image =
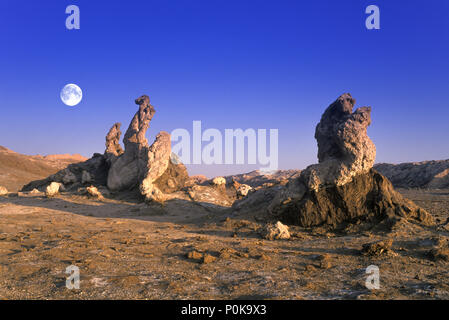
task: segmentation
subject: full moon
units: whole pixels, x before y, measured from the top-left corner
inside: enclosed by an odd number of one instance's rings
[[[69,106],[74,106],[78,104],[82,99],[82,91],[80,87],[75,84],[66,84],[60,93],[60,97],[63,103]]]

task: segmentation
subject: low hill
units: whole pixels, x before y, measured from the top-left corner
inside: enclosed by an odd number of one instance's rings
[[[374,168],[389,179],[395,187],[408,188],[427,188],[438,189],[449,188],[449,160],[439,160],[435,161],[413,162],[409,163],[393,164],[382,163],[375,165]]]
[[[20,154],[8,149],[7,147],[0,146],[0,185],[6,187],[11,192],[18,191],[24,185],[31,181],[35,180],[42,179],[68,166],[69,164],[84,161],[87,159],[79,154],[70,155],[68,154],[58,155],[49,155],[45,156],[37,155],[32,156]]]

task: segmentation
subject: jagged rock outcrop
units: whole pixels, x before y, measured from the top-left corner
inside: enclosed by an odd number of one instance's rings
[[[374,168],[379,172],[384,175],[392,182],[395,187],[404,188],[433,188],[440,189],[449,188],[449,160],[439,160],[437,161],[429,161],[408,163],[396,164],[389,164],[383,163],[375,165]]]
[[[266,225],[259,231],[261,236],[266,239],[269,240],[278,240],[282,239],[286,240],[290,238],[289,227],[283,224],[279,221],[278,221],[274,224],[270,223]]]
[[[56,182],[52,182],[46,187],[45,191],[45,195],[48,197],[52,197],[58,194],[60,190],[61,186],[61,183]]]
[[[371,107],[362,107],[357,109],[353,112],[355,101],[349,93],[345,93],[327,108],[316,128],[315,137],[318,144],[318,156],[319,164],[310,166],[301,173],[302,178],[310,189],[318,190],[320,186],[331,185],[335,185],[340,186],[352,181],[353,177],[360,174],[366,173],[373,167],[376,154],[376,147],[367,134],[367,128],[371,123]]]
[[[337,185],[321,187],[317,190],[303,187],[295,198],[284,198],[281,203],[275,203],[271,208],[273,213],[286,223],[308,227],[326,224],[330,226],[336,227],[345,222],[365,222],[378,223],[387,219],[392,223],[401,218],[410,219],[426,225],[434,224],[432,216],[412,202],[402,197],[402,195],[395,191],[391,183],[383,176],[373,169],[368,172],[354,176],[352,181],[343,185]]]
[[[413,220],[421,224],[430,225],[434,223],[431,215],[411,202],[405,199],[396,191],[388,180],[372,168],[375,160],[375,147],[367,134],[367,128],[371,123],[369,107],[359,108],[352,112],[355,102],[350,94],[344,94],[327,108],[316,128],[315,138],[318,142],[318,157],[319,163],[308,167],[300,173],[299,177],[291,179],[286,185],[279,185],[269,189],[256,191],[246,198],[235,203],[233,208],[237,210],[245,210],[253,204],[259,204],[251,198],[262,200],[265,197],[272,199],[267,209],[272,219],[278,219],[285,223],[309,227],[324,225],[334,228],[338,228],[352,222],[365,222],[377,224],[384,222],[388,225],[392,225],[397,221],[404,219]]]
[[[104,154],[106,158],[110,164],[115,161],[117,157],[123,154],[124,152],[120,144],[121,130],[120,132],[121,123],[115,123],[111,128],[106,136],[106,147],[105,154]]]
[[[32,182],[22,188],[23,192],[37,188],[42,190],[52,182],[60,183],[72,191],[77,190],[84,185],[90,185],[100,187],[106,186],[113,191],[127,191],[138,190],[148,200],[164,201],[164,194],[174,192],[183,188],[189,180],[189,176],[185,167],[182,163],[171,161],[171,139],[169,133],[162,131],[157,135],[153,144],[149,146],[145,135],[155,111],[148,96],[144,95],[134,101],[140,107],[134,116],[124,137],[124,151],[120,145],[120,123],[115,123],[111,128],[106,136],[106,149],[104,154],[94,154],[93,158],[81,163],[73,164],[51,176],[45,179]]]

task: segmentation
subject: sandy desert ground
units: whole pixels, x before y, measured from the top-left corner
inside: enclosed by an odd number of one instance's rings
[[[448,255],[434,256],[428,254],[432,248],[445,243],[449,235],[446,222],[449,216],[449,190],[409,190],[401,189],[401,193],[434,215],[440,225],[431,229],[406,222],[399,223],[392,232],[356,232],[333,233],[320,228],[306,229],[290,226],[292,237],[288,240],[264,240],[256,231],[264,224],[253,217],[234,216],[231,210],[213,213],[193,203],[184,205],[184,211],[171,208],[152,208],[142,203],[109,199],[100,201],[64,193],[53,198],[46,198],[40,194],[19,193],[0,198],[0,299],[449,299]],[[378,255],[365,255],[360,252],[364,244],[387,239],[393,239],[392,247]],[[366,269],[371,264],[380,268],[380,290],[369,290],[365,287]],[[80,290],[66,288],[66,268],[71,265],[80,267]]]

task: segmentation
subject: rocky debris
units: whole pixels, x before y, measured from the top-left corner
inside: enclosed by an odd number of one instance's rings
[[[209,254],[204,254],[202,258],[202,263],[205,264],[211,263],[216,261],[217,259],[217,258]]]
[[[48,197],[52,197],[58,194],[60,190],[61,184],[61,183],[56,182],[52,182],[46,187],[45,192],[45,196]]]
[[[376,242],[364,244],[362,247],[361,253],[364,255],[371,256],[379,256],[383,254],[387,254],[391,249],[393,243],[393,239],[385,239],[387,240],[376,241]]]
[[[186,191],[189,195],[190,199],[203,206],[207,208],[212,208],[217,209],[231,207],[233,203],[233,199],[230,198],[227,193],[224,185],[220,185],[222,187],[197,185],[192,186],[187,188]]]
[[[0,196],[3,196],[8,194],[8,191],[5,187],[1,186],[0,187]]]
[[[31,189],[30,194],[41,194],[41,192],[37,189],[36,188],[32,190]]]
[[[355,101],[349,94],[344,94],[328,107],[317,126],[315,136],[318,142],[318,152],[319,164],[310,166],[300,173],[299,178],[291,180],[288,184],[281,188],[268,207],[270,214],[289,224],[294,224],[306,227],[325,225],[336,228],[345,223],[358,222],[368,222],[378,226],[380,221],[386,221],[389,228],[401,219],[410,219],[425,225],[430,225],[434,224],[433,216],[401,196],[387,179],[372,168],[375,156],[375,146],[366,134],[367,126],[371,123],[370,114],[371,108],[367,107],[359,108],[352,112]]]
[[[193,184],[201,184],[205,183],[208,179],[206,176],[202,175],[194,175],[196,176],[191,176],[190,178]]]
[[[449,238],[445,237],[438,237],[430,240],[434,244],[432,249],[431,249],[427,252],[427,256],[432,260],[436,262],[439,261],[449,261]]]
[[[433,188],[440,189],[449,188],[449,160],[440,160],[438,161],[429,161],[408,163],[396,164],[376,164],[374,168],[389,179],[395,187],[404,188]]]
[[[266,253],[261,253],[261,254],[257,256],[257,259],[265,261],[271,261],[271,257],[265,254]]]
[[[97,199],[103,199],[103,196],[99,190],[94,186],[90,186],[86,188],[87,194],[91,197]]]
[[[268,224],[264,226],[266,227],[261,228],[260,233],[262,237],[268,240],[290,239],[290,234],[287,226],[286,226],[279,221],[274,224]]]

